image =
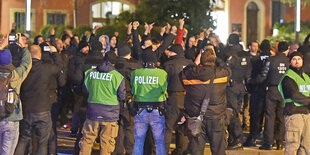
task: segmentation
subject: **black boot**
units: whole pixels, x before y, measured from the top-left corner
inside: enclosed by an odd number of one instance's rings
[[[272,145],[263,144],[261,147],[258,148],[261,150],[272,150],[273,149]]]
[[[256,139],[252,138],[253,137],[248,137],[246,141],[243,145],[243,146],[248,147],[256,147]]]

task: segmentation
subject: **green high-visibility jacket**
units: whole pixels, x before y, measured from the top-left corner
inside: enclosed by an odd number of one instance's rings
[[[167,74],[163,69],[155,68],[140,68],[142,69],[137,69],[131,73],[131,79],[132,93],[134,96],[134,100],[140,102],[162,102],[166,100],[167,84]]]
[[[298,87],[300,93],[301,93],[305,96],[309,97],[310,95],[310,79],[308,75],[304,73],[302,74],[303,78],[302,78],[296,73],[292,70],[290,69],[286,71],[286,72],[282,77],[278,86],[278,89],[284,101],[284,107],[286,103],[292,102],[297,106],[302,106],[304,105],[296,102],[295,102],[290,98],[285,99],[283,93],[282,84],[282,80],[287,76],[294,80],[296,83]]]
[[[124,77],[118,72],[115,70],[105,73],[97,71],[96,69],[90,69],[85,72],[85,78],[84,82],[86,87],[89,93],[88,100],[87,98],[88,103],[102,104],[107,105],[118,105],[119,103],[117,97],[117,90],[122,81]]]

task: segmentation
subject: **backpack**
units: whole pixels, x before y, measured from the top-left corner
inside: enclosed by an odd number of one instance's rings
[[[9,75],[0,77],[0,120],[1,120],[6,117],[13,112],[15,108],[14,101],[14,90],[11,88],[10,83],[9,83],[12,76],[11,72]]]

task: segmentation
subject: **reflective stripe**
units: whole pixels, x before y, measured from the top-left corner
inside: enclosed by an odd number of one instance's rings
[[[189,85],[204,84],[209,84],[210,82],[210,80],[206,81],[196,80],[183,80],[184,85]],[[228,81],[228,77],[220,77],[222,78],[218,78],[214,79],[214,83],[213,81],[214,84],[219,83],[227,83]]]

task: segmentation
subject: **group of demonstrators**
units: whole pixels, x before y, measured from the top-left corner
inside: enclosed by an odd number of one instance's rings
[[[279,151],[285,147],[285,154],[302,154],[310,151],[308,139],[310,120],[309,110],[310,98],[310,64],[310,34],[302,45],[294,44],[290,46],[286,41],[277,41],[273,48],[268,40],[250,42],[246,48],[240,44],[239,34],[234,33],[229,36],[226,46],[209,30],[191,36],[184,27],[184,19],[180,19],[178,26],[165,25],[157,36],[151,36],[154,23],[144,25],[145,30],[142,36],[138,33],[139,22],[135,21],[127,25],[127,40],[123,44],[118,41],[118,31],[111,36],[95,33],[100,26],[95,26],[92,32],[85,32],[81,39],[70,30],[66,30],[62,38],[55,38],[55,29],[51,30],[49,37],[36,36],[32,45],[27,37],[12,30],[10,36],[2,38],[0,42],[0,155],[37,154],[57,154],[57,127],[68,122],[68,111],[72,112],[70,137],[76,137],[73,154],[91,155],[94,142],[100,143],[100,154],[128,155],[171,154],[188,154],[199,155],[204,154],[205,143],[209,141],[212,154],[224,155],[226,150],[243,149],[243,147],[255,147],[257,138],[263,131],[264,142],[260,149],[265,150],[272,150],[274,145]],[[243,130],[249,129],[250,133],[245,142],[243,140]],[[176,148],[170,151],[174,131]]]

